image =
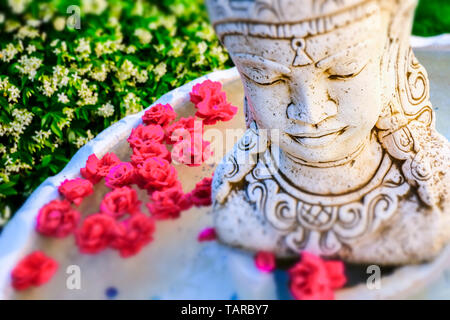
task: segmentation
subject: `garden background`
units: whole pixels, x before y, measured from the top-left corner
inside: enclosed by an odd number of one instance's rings
[[[141,111],[165,93],[198,77],[216,70],[230,68],[232,64],[226,52],[220,44],[209,24],[203,0],[162,0],[158,1],[92,0],[51,0],[41,1],[19,0],[0,0],[0,228],[23,203],[35,188],[48,177],[56,174],[64,167],[77,150],[104,129],[127,115]],[[420,0],[413,32],[421,36],[430,36],[450,32],[450,0]],[[80,28],[69,28],[77,23],[73,18],[77,11],[72,5],[80,7]]]

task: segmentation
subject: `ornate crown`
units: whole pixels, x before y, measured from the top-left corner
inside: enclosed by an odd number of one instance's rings
[[[210,18],[220,39],[227,35],[245,35],[274,38],[302,38],[328,32],[369,16],[379,10],[379,0],[206,0]]]

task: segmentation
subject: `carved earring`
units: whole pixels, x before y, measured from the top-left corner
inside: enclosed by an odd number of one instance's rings
[[[292,65],[295,66],[305,66],[313,63],[312,59],[309,57],[305,51],[306,47],[306,41],[302,38],[296,38],[292,39],[291,44],[292,49],[296,52],[296,56],[295,57]]]

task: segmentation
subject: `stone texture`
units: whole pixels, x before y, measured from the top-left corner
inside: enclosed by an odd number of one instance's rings
[[[279,256],[294,256],[305,250],[319,255],[338,257],[350,262],[395,265],[418,263],[434,259],[450,239],[450,210],[449,185],[450,143],[435,130],[435,116],[430,99],[429,80],[425,69],[416,58],[409,44],[413,14],[417,3],[413,0],[345,0],[341,1],[323,0],[291,1],[276,0],[256,1],[208,0],[207,4],[216,32],[228,50],[241,75],[245,93],[245,113],[248,131],[216,169],[213,184],[213,213],[219,238],[226,244],[251,250],[271,250]]]

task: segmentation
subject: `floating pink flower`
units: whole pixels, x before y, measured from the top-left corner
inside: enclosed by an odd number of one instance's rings
[[[179,186],[180,182],[178,181],[177,172],[175,168],[167,161],[163,159],[153,157],[146,160],[137,166],[137,176],[136,181],[138,185],[141,189],[147,189],[150,193],[154,191],[162,191],[174,187]]]
[[[84,220],[80,228],[76,232],[76,242],[79,248],[80,252],[90,254],[95,254],[100,252],[109,246],[114,237],[116,225],[115,219],[108,215],[98,213],[89,216]]]
[[[107,175],[112,167],[120,163],[119,158],[113,153],[108,153],[103,156],[100,161],[95,154],[91,154],[88,158],[85,168],[80,169],[81,175],[90,181],[94,184],[98,183],[99,181]]]
[[[212,204],[211,195],[211,188],[212,178],[207,177],[198,182],[195,187],[191,192],[191,198],[194,205],[199,207],[200,206],[208,206]]]
[[[40,251],[36,251],[22,258],[12,271],[11,275],[13,288],[17,290],[24,290],[32,286],[36,286],[36,287],[48,282],[56,272],[58,268],[58,264],[57,262]]]
[[[174,187],[163,191],[155,191],[152,195],[152,201],[146,205],[154,218],[159,220],[170,219],[175,219],[179,217],[181,212],[188,209],[192,206],[192,202],[190,196],[186,194],[178,187]]]
[[[125,258],[137,254],[142,248],[153,240],[153,234],[155,230],[155,223],[152,219],[140,213],[132,216],[126,220],[120,223],[116,226],[114,238],[110,246],[118,250],[119,250],[121,256]]]
[[[111,188],[116,188],[125,186],[134,183],[134,179],[135,169],[129,162],[123,162],[113,167],[105,178],[105,185]]]
[[[319,257],[307,252],[303,252],[301,256],[301,261],[289,270],[291,292],[296,300],[334,300],[334,291],[344,286],[347,280],[344,271],[344,264],[340,261],[324,261]]]
[[[215,229],[213,228],[205,228],[205,229],[201,231],[198,235],[197,239],[199,242],[212,241],[217,239],[217,235]]]
[[[192,167],[199,166],[209,159],[211,152],[210,143],[201,139],[200,140],[183,140],[176,143],[172,150],[171,155],[172,159],[176,162],[182,164]]]
[[[59,186],[58,191],[67,199],[73,202],[76,206],[80,205],[84,198],[88,196],[93,193],[93,186],[91,182],[87,180],[81,178],[77,178],[72,180],[66,180]]]
[[[127,140],[132,148],[140,148],[148,146],[155,143],[161,143],[164,139],[165,133],[161,126],[157,125],[149,125],[147,126],[143,125],[139,125],[137,128],[133,129],[131,135]]]
[[[67,200],[53,200],[41,208],[38,214],[37,219],[36,230],[43,235],[60,238],[65,237],[74,231],[76,228],[80,218],[80,213],[72,208],[71,203]]]
[[[138,199],[137,192],[133,189],[127,186],[123,186],[125,187],[117,188],[110,192],[105,195],[100,205],[100,210],[101,212],[111,216],[116,219],[120,219],[126,214],[130,214],[132,215],[140,212],[140,207],[141,203]]]
[[[156,157],[164,159],[171,163],[171,153],[167,150],[166,146],[160,143],[156,143],[140,148],[134,148],[131,157],[131,161],[134,166],[137,166],[146,160],[146,159]]]
[[[205,124],[212,125],[219,121],[228,121],[232,119],[237,112],[238,109],[227,101],[226,94],[222,89],[222,84],[219,82],[214,82],[210,80],[207,80],[194,86],[190,95],[191,100],[197,109],[196,116],[203,119]]]
[[[186,118],[182,118],[170,125],[166,127],[166,144],[174,144],[183,140],[199,139],[203,139],[204,124],[203,121],[197,120],[193,117]]]
[[[161,104],[157,104],[145,112],[142,118],[143,122],[148,125],[159,125],[163,127],[167,126],[171,122],[176,119],[177,115],[170,104],[163,105]]]
[[[275,258],[274,254],[272,252],[264,251],[260,251],[255,255],[255,259],[254,259],[256,267],[261,271],[264,272],[271,272],[275,269],[276,265]]]

